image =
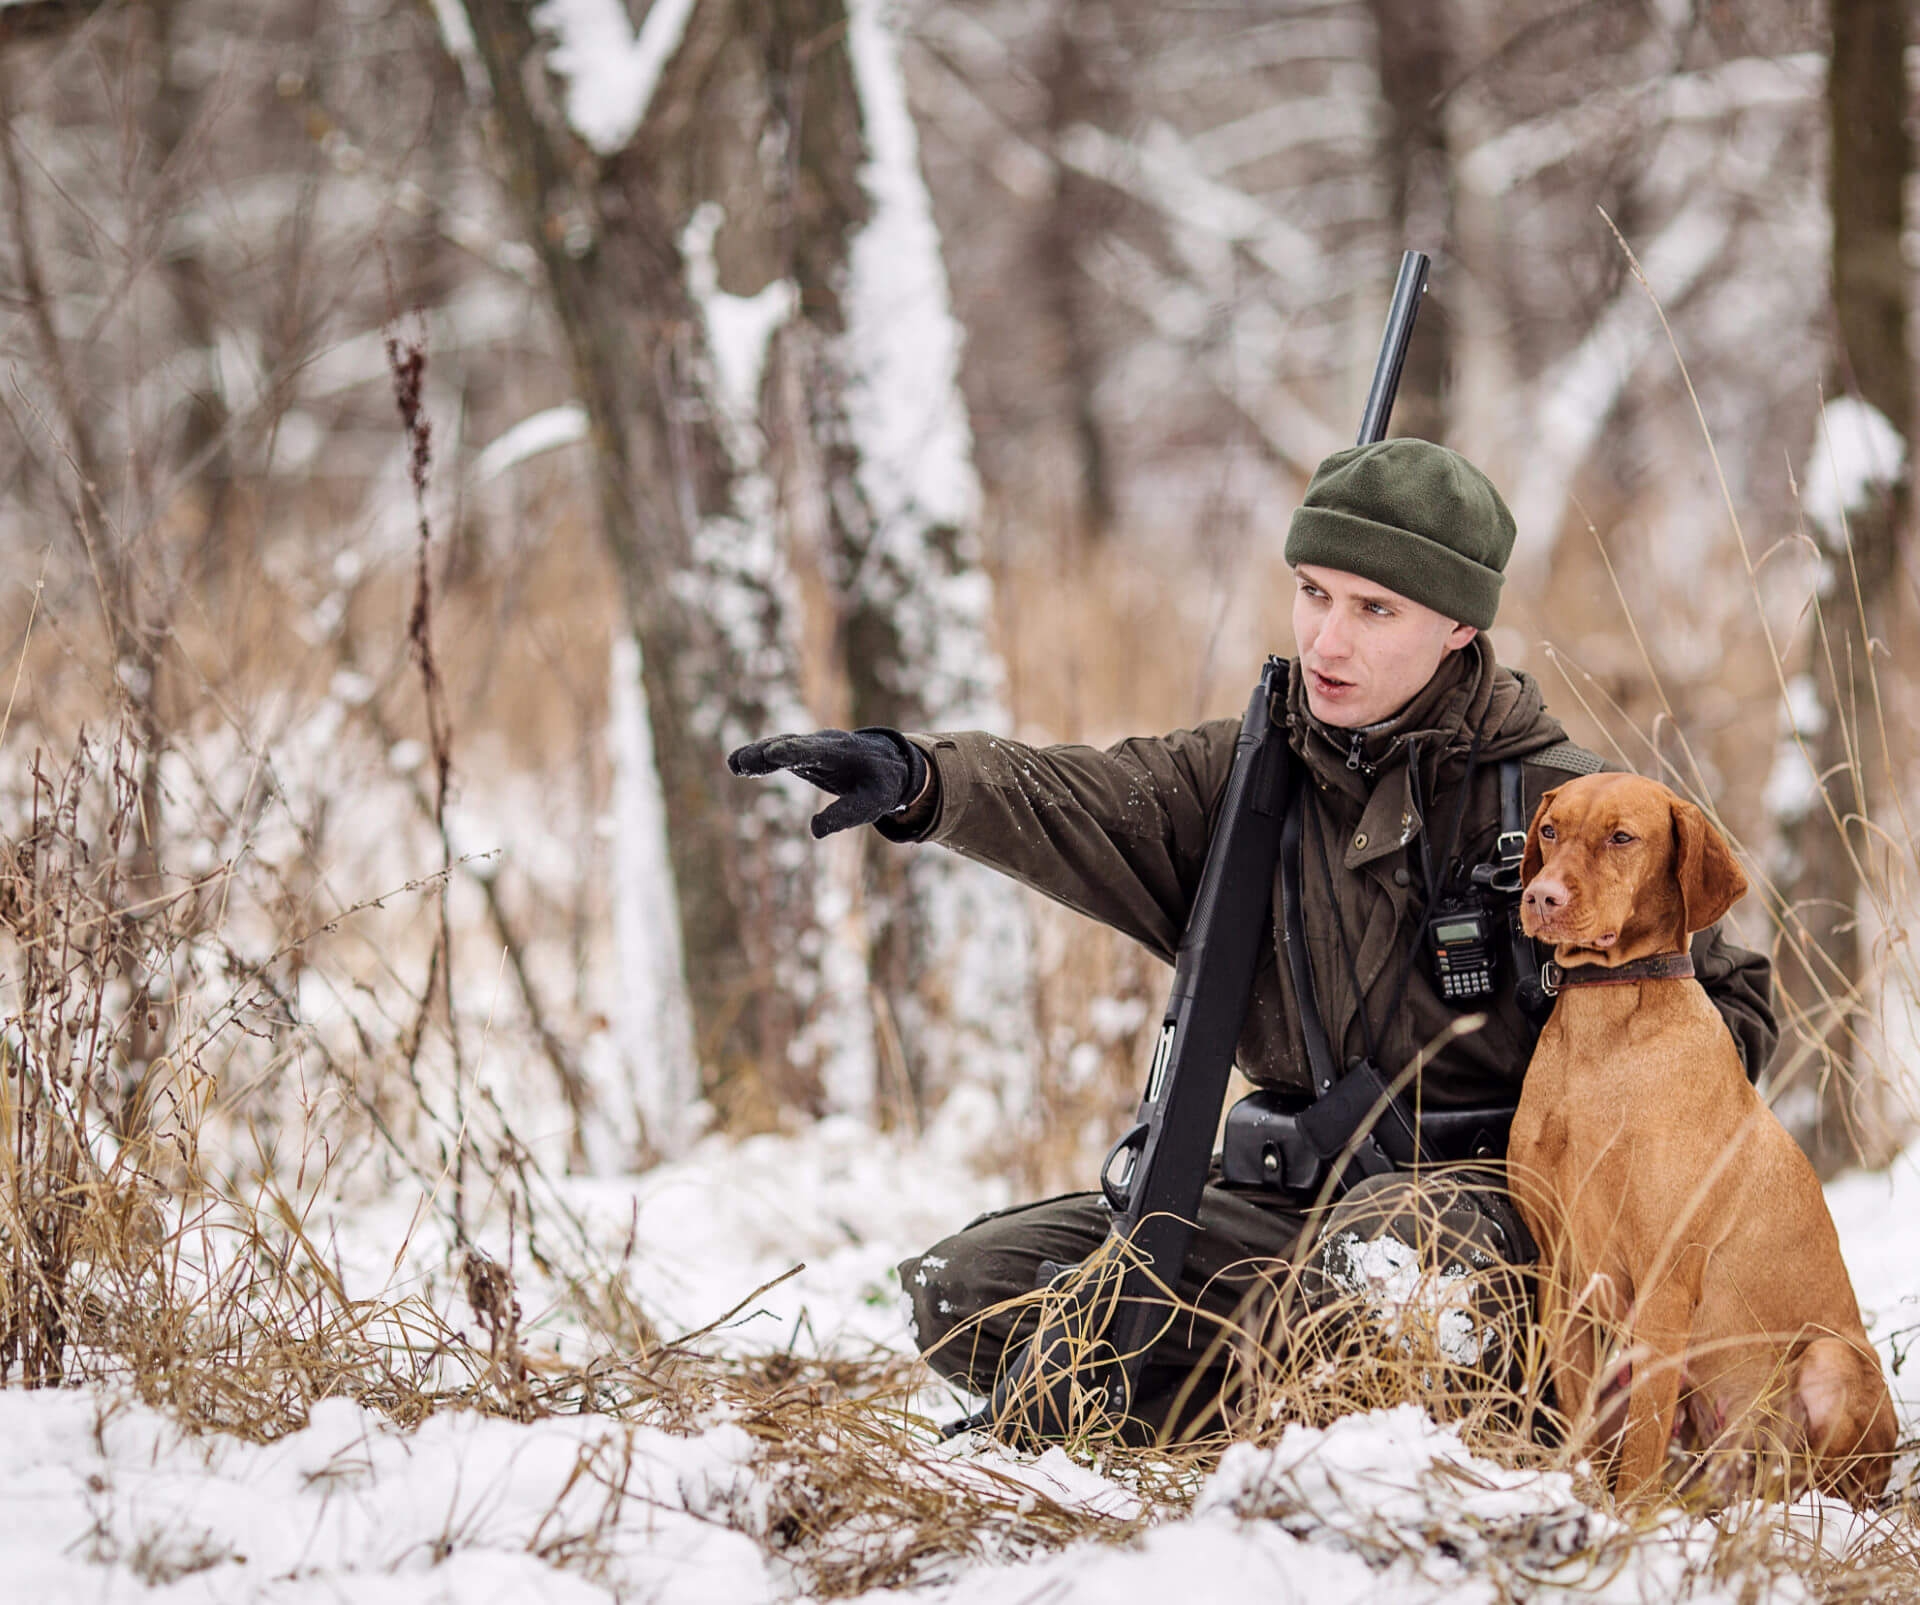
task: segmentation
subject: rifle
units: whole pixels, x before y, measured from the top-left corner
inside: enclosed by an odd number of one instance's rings
[[[948,1436],[992,1423],[1055,1439],[1102,1419],[1125,1420],[1148,1349],[1178,1313],[1175,1295],[1194,1231],[1217,1126],[1249,1001],[1263,931],[1270,921],[1278,848],[1292,777],[1292,759],[1284,732],[1287,662],[1271,655],[1250,698],[1195,898],[1177,954],[1169,1000],[1135,1122],[1113,1146],[1100,1170],[1101,1189],[1113,1216],[1106,1243],[1088,1260],[1061,1273],[1035,1333],[1006,1368],[987,1407],[948,1429]],[[1427,279],[1429,257],[1411,250],[1403,256],[1358,437],[1360,446],[1383,440]]]

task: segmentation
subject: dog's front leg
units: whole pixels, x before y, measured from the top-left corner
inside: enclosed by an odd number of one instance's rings
[[[1694,1291],[1678,1278],[1670,1276],[1636,1298],[1630,1318],[1630,1353],[1632,1369],[1627,1420],[1614,1481],[1616,1495],[1625,1499],[1652,1497],[1671,1440],[1696,1302]]]

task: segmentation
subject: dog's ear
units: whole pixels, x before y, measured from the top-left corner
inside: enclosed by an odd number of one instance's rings
[[[1524,849],[1521,870],[1521,879],[1523,887],[1541,872],[1544,857],[1539,844],[1538,832],[1541,819],[1560,788],[1555,788],[1544,793],[1540,799],[1528,828]]]
[[[1747,892],[1747,879],[1719,831],[1698,807],[1677,797],[1671,804],[1675,846],[1675,872],[1683,902],[1683,915],[1687,934],[1707,928],[1716,922]]]

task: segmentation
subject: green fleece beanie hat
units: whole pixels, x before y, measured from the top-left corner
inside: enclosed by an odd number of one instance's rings
[[[1457,452],[1420,439],[1398,438],[1335,452],[1319,465],[1291,522],[1284,555],[1289,565],[1309,564],[1356,574],[1460,622],[1484,629],[1492,624],[1516,531],[1513,516],[1490,481]]]

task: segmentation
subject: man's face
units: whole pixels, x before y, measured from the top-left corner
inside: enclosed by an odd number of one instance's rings
[[[1471,643],[1478,631],[1361,577],[1337,570],[1301,565],[1295,568],[1294,630],[1310,711],[1321,723],[1348,729],[1377,723],[1397,712],[1424,687],[1447,654]]]

